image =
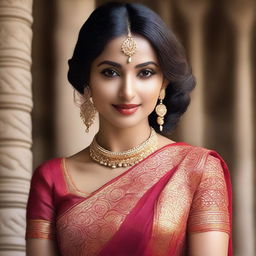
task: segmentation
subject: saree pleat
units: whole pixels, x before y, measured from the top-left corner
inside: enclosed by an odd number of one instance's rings
[[[124,255],[128,255],[139,256],[144,255],[151,237],[155,203],[157,199],[163,188],[169,180],[176,170],[176,168],[174,168],[169,172],[143,196],[135,207],[130,213],[122,224],[118,231],[107,245],[99,254],[99,256]]]

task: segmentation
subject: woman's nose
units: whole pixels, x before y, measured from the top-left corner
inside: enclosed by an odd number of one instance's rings
[[[128,75],[123,78],[121,86],[120,85],[119,97],[124,101],[130,102],[135,96],[135,82],[133,78],[130,76]]]

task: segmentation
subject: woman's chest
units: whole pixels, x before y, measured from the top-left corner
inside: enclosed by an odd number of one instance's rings
[[[112,183],[124,173],[129,169],[127,168],[121,168],[113,169],[95,164],[90,164],[79,166],[75,168],[64,164],[63,172],[64,172],[65,181],[67,188],[68,192],[82,196],[88,196],[96,192],[100,189]]]

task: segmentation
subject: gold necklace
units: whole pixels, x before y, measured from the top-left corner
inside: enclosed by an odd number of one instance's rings
[[[106,149],[105,149],[98,144],[95,137],[89,147],[89,150],[90,156],[93,160],[102,165],[113,168],[124,167],[131,166],[139,162],[148,156],[156,150],[157,148],[158,141],[157,140],[157,135],[154,129],[152,127],[151,129],[151,133],[148,139],[141,144],[133,148],[126,151],[120,152],[113,152]]]

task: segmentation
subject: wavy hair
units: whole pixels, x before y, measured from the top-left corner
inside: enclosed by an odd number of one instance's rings
[[[102,52],[107,43],[112,39],[127,34],[127,26],[129,22],[131,32],[142,36],[150,42],[155,51],[159,61],[160,67],[164,76],[169,82],[166,89],[166,96],[163,102],[167,108],[167,112],[162,132],[159,131],[159,126],[156,122],[157,116],[154,110],[148,117],[149,123],[156,131],[167,137],[176,126],[182,114],[186,111],[190,101],[190,93],[195,86],[195,79],[186,58],[185,52],[183,48],[172,31],[166,25],[160,17],[155,12],[141,4],[135,3],[129,3],[111,2],[102,5],[93,11],[80,30],[72,58],[68,62],[69,66],[68,79],[71,84],[78,92],[82,94],[89,81],[91,64]]]

